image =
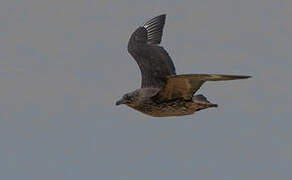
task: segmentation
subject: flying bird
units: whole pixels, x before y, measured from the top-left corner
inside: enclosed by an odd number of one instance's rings
[[[129,93],[125,94],[121,99],[116,102],[116,105],[125,104],[130,107],[145,114],[155,117],[160,117],[177,116],[190,115],[200,110],[213,107],[217,107],[217,104],[214,104],[208,101],[206,97],[200,94],[198,95],[194,95],[199,88],[207,81],[220,81],[251,78],[250,76],[211,74],[188,74],[176,75],[175,67],[171,58],[165,49],[159,45],[162,39],[163,29],[165,23],[166,15],[162,14],[149,20],[142,26],[137,28],[132,34],[128,43],[128,51],[137,63],[140,69],[142,77],[141,88]]]

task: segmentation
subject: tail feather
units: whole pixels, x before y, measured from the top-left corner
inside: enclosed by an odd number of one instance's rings
[[[193,100],[195,100],[200,101],[208,103],[210,103],[204,95],[200,94],[199,94],[195,96],[194,95]]]
[[[211,107],[218,107],[218,105],[216,104],[214,104],[207,100],[207,99],[204,95],[200,94],[199,95],[195,95],[193,98],[193,100],[196,104],[198,107],[199,105],[202,106],[201,108],[197,109],[197,111],[203,109]]]

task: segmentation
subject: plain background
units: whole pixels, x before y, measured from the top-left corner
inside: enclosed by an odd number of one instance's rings
[[[292,1],[286,0],[115,0],[1,0],[0,6],[0,179],[7,180],[110,180],[114,179],[129,180],[139,180],[159,179],[172,180],[181,179],[220,180],[287,180],[292,178],[292,120],[291,115],[292,93]],[[191,116],[164,118],[154,118],[144,115],[125,106],[115,106],[115,101],[125,93],[140,86],[140,73],[138,67],[126,50],[128,38],[136,28],[147,20],[162,13],[168,13],[162,44],[167,50],[174,61],[178,73],[214,73],[252,75],[252,79],[236,81],[207,83],[199,90],[213,102],[219,104],[218,108],[207,109]]]

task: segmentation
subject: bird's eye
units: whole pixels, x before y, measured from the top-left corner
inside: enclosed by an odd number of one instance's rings
[[[131,100],[131,96],[130,96],[126,94],[124,97],[124,99]]]
[[[127,95],[126,98],[127,100],[132,101],[134,100],[133,96]]]

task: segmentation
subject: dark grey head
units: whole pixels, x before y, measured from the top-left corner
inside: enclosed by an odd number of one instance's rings
[[[121,99],[116,102],[116,105],[124,104],[129,105],[135,105],[137,103],[137,99],[138,93],[134,91],[135,92],[131,92],[124,95],[123,96]]]

